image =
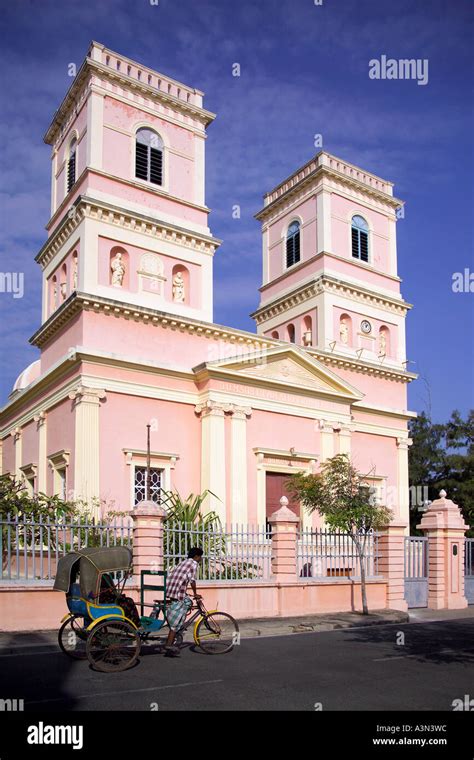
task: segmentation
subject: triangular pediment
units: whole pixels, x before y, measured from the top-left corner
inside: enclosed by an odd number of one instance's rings
[[[287,391],[294,389],[305,390],[343,397],[359,401],[365,395],[341,378],[316,359],[296,347],[290,346],[274,348],[246,356],[234,357],[207,363],[194,370],[198,372],[206,372],[211,375],[232,375],[235,379],[252,380],[259,384],[263,383],[281,386],[285,386]]]

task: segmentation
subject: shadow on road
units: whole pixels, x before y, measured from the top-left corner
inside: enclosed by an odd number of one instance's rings
[[[88,668],[87,662],[74,660],[62,652],[53,638],[40,632],[17,633],[13,632],[8,637],[3,635],[1,646],[3,651],[12,649],[11,653],[3,654],[0,660],[1,675],[0,700],[23,700],[25,712],[78,709],[78,701],[69,691],[67,685],[74,668]],[[10,709],[8,702],[5,709]]]
[[[399,658],[408,656],[418,662],[429,662],[437,665],[458,663],[466,665],[474,665],[474,621],[445,621],[447,622],[403,624],[388,627],[376,626],[352,630],[348,629],[349,640],[360,643],[383,643],[392,644],[392,650],[381,655],[379,659]]]

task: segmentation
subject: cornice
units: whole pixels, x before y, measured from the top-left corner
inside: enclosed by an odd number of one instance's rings
[[[381,307],[398,315],[406,316],[407,311],[411,309],[412,305],[402,299],[386,295],[362,286],[339,279],[330,275],[322,274],[314,280],[299,286],[289,293],[274,300],[258,309],[250,315],[259,325],[271,318],[285,313],[289,309],[300,304],[324,292],[330,292],[349,297],[353,300],[377,307]]]
[[[109,315],[147,324],[164,327],[208,338],[223,340],[237,346],[245,344],[259,350],[271,347],[279,342],[237,329],[188,318],[142,306],[136,306],[100,296],[91,295],[79,292],[74,292],[68,298],[40,328],[30,339],[31,344],[40,347],[44,345],[72,318],[82,310]]]
[[[74,79],[43,138],[45,143],[52,145],[61,140],[71,120],[71,107],[77,108],[79,103],[87,97],[87,85],[94,74],[101,77],[114,85],[118,85],[130,92],[139,94],[155,102],[174,109],[185,116],[189,116],[202,123],[205,129],[215,118],[215,114],[191,102],[185,101],[148,84],[144,81],[136,79],[127,75],[122,71],[117,71],[98,61],[86,57]],[[189,90],[188,86],[178,82],[185,90]],[[109,93],[113,98],[113,92]]]
[[[391,380],[406,383],[418,378],[417,374],[381,365],[377,365],[371,362],[357,359],[315,348],[305,348],[306,351],[323,363],[336,368],[348,369],[357,373]]]
[[[80,196],[63,217],[56,230],[41,248],[35,259],[44,269],[72,235],[84,218],[105,222],[115,227],[141,233],[168,242],[176,243],[190,249],[213,255],[222,242],[220,239],[197,232],[189,230],[138,212],[128,210],[88,196]]]
[[[330,178],[339,182],[344,186],[354,189],[395,209],[403,205],[403,201],[395,197],[368,185],[332,168],[322,165],[318,165],[307,174],[297,181],[284,192],[255,214],[255,218],[260,221],[264,222],[282,206],[286,204],[318,179],[326,177]],[[286,182],[282,183],[279,187],[292,180],[291,176]]]

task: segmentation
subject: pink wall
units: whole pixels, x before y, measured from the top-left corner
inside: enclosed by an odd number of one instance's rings
[[[2,474],[8,472],[13,475],[15,471],[15,449],[13,435],[10,435],[2,440]]]
[[[340,367],[332,368],[341,379],[345,379],[365,395],[363,402],[380,406],[384,406],[390,409],[401,411],[407,411],[407,387],[406,383],[393,381],[383,378],[375,377],[363,373],[355,372]]]
[[[107,127],[104,130],[103,170],[111,174],[117,175],[125,179],[135,179],[134,159],[135,153],[135,140],[134,136],[137,126],[145,121],[149,127],[156,130],[173,151],[178,151],[184,155],[179,156],[172,152],[168,153],[169,192],[176,197],[194,202],[194,135],[187,129],[170,123],[137,107],[123,103],[110,97],[104,97],[104,124],[132,132],[132,138]]]
[[[73,408],[73,401],[69,399],[65,399],[56,405],[47,412],[47,456],[55,453],[63,449],[70,452],[69,464],[66,474],[66,487],[68,495],[72,497],[72,493],[70,493],[74,487],[74,463],[75,441],[75,414]],[[53,494],[53,470],[48,466],[47,471],[47,494]]]
[[[56,183],[56,210],[66,196],[66,177],[70,143],[75,132],[79,135],[76,151],[76,178],[78,178],[86,166],[86,152],[87,138],[85,129],[87,122],[87,106],[85,101],[77,116],[72,123],[67,133],[58,150],[57,163],[58,170],[62,165],[61,173],[57,176]]]
[[[286,235],[289,225],[294,221],[299,221],[301,226],[300,233],[300,249],[301,261],[305,261],[315,255],[317,248],[316,199],[310,198],[281,217],[269,226],[268,239],[270,250],[269,273],[271,281],[285,271],[286,243]]]
[[[332,215],[332,249],[334,253],[352,259],[350,244],[350,215],[359,214],[365,218],[370,228],[369,237],[369,264],[384,272],[389,272],[390,267],[389,258],[389,244],[388,240],[389,230],[388,218],[384,215],[371,209],[333,193],[331,205]]]
[[[151,450],[175,454],[180,457],[171,473],[171,488],[180,492],[184,498],[192,492],[198,493],[200,489],[201,443],[201,423],[194,411],[194,405],[183,404],[108,392],[107,397],[101,404],[100,415],[100,469],[101,477],[100,488],[101,498],[113,503],[112,508],[122,510],[131,508],[131,467],[127,465],[124,449],[145,451],[146,447],[146,425],[151,423]]]
[[[186,304],[194,308],[201,308],[202,279],[200,265],[182,261],[181,259],[172,257],[162,253],[157,254],[163,266],[163,276],[167,279],[163,283],[156,281],[157,290],[152,289],[155,282],[141,278],[138,273],[141,267],[141,261],[143,254],[154,253],[146,249],[130,245],[125,245],[112,239],[100,237],[99,242],[98,273],[98,284],[111,287],[111,296],[115,297],[121,290],[127,290],[131,292],[139,292],[141,280],[143,289],[153,294],[162,292],[166,301],[173,303],[172,285],[173,281],[173,269],[177,266],[186,270],[187,288],[185,285]],[[123,288],[117,289],[111,285],[111,271],[110,264],[114,248],[118,248],[126,253],[127,260],[126,267],[127,272]]]
[[[358,432],[354,432],[352,435],[351,458],[354,465],[359,471],[365,474],[372,474],[378,476],[388,476],[387,484],[391,486],[397,486],[397,456],[396,439],[391,437]]]
[[[21,465],[23,466],[31,463],[38,464],[38,437],[37,424],[33,420],[26,424],[22,429],[22,458]]]
[[[394,324],[386,321],[384,322],[371,317],[369,320],[372,326],[372,332],[367,336],[361,333],[360,324],[362,320],[367,318],[366,315],[360,312],[334,307],[333,310],[333,335],[335,340],[339,341],[340,335],[339,331],[341,317],[346,313],[352,321],[352,342],[347,345],[357,349],[361,347],[374,351],[378,354],[380,329],[387,328],[389,335],[387,342],[387,356],[391,358],[397,358],[398,344],[398,327]]]
[[[66,327],[54,336],[54,339],[50,340],[42,349],[41,356],[41,373],[43,374],[59,359],[65,355],[70,347],[83,345],[84,331],[84,323],[83,316],[79,313],[67,323]]]
[[[303,335],[307,328],[307,324],[306,319],[311,320],[312,344],[313,347],[317,346],[317,340],[318,336],[317,329],[317,309],[313,309],[303,313],[295,319],[285,321],[270,330],[268,330],[263,334],[267,337],[273,338],[275,332],[278,332],[278,340],[289,341],[288,327],[291,323],[295,328],[295,345],[303,345]]]

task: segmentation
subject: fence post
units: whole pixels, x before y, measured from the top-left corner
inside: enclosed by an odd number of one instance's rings
[[[298,518],[288,507],[288,499],[283,495],[280,500],[281,507],[268,518],[272,529],[271,539],[272,543],[272,556],[271,561],[272,575],[272,579],[277,582],[282,582],[293,581],[297,578],[296,565],[296,547]]]
[[[405,597],[405,530],[408,524],[401,520],[394,520],[385,529],[380,531],[378,537],[378,571],[387,581],[387,608],[396,610],[407,611],[408,607]]]
[[[140,587],[141,570],[151,570],[158,571],[163,569],[163,525],[167,514],[164,508],[152,501],[144,501],[132,510],[131,515],[133,519],[133,582]]]
[[[464,570],[465,532],[469,527],[464,521],[460,508],[451,500],[446,498],[446,491],[440,490],[440,498],[433,501],[423,516],[417,528],[423,530],[428,539],[429,565],[428,594],[428,608],[435,609],[461,609],[467,607],[468,603],[464,593]]]

